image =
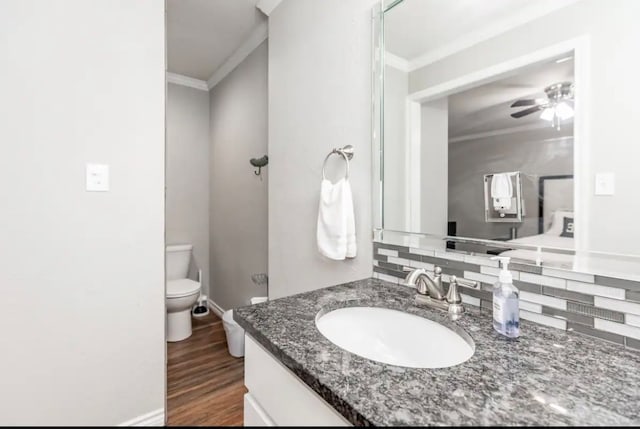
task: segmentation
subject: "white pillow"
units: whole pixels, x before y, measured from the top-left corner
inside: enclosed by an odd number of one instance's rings
[[[562,234],[564,222],[564,217],[568,217],[573,218],[574,216],[574,212],[566,209],[560,209],[562,210],[557,210],[552,214],[552,218],[551,225],[545,233],[554,236],[559,236]]]

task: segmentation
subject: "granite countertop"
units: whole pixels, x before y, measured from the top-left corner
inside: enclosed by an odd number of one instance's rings
[[[640,353],[584,335],[545,327],[528,321],[521,321],[521,337],[516,341],[505,339],[493,331],[489,312],[469,309],[459,321],[452,322],[444,312],[414,305],[415,290],[370,278],[236,309],[233,317],[249,334],[354,425],[640,425]],[[414,369],[378,363],[345,351],[332,343],[317,330],[315,323],[317,313],[350,306],[373,306],[400,310],[465,330],[475,342],[475,353],[467,362],[453,367],[438,369]]]

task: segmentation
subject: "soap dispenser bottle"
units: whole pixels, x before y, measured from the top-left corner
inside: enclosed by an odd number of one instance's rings
[[[517,338],[519,335],[519,291],[513,284],[512,274],[508,271],[508,266],[510,259],[509,257],[497,257],[491,258],[500,262],[502,268],[499,274],[499,280],[495,283],[493,291],[493,326],[495,330],[501,334],[510,338]]]

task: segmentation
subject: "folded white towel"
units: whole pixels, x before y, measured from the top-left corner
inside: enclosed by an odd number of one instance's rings
[[[334,184],[327,180],[323,180],[321,184],[320,200],[317,223],[317,243],[319,252],[330,259],[339,260],[355,257],[357,252],[355,229],[355,223],[352,194],[349,181],[343,178]]]
[[[344,204],[346,216],[347,236],[346,258],[355,258],[357,253],[357,249],[355,227],[355,221],[353,201],[352,191],[348,180],[344,180]]]
[[[511,201],[513,194],[513,188],[510,173],[500,173],[493,175],[491,183],[491,195],[493,202],[494,209],[499,210],[509,210],[511,207]]]

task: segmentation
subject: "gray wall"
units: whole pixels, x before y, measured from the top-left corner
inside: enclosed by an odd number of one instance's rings
[[[448,220],[457,222],[457,236],[492,239],[510,237],[509,229],[516,224],[508,223],[487,223],[484,219],[484,197],[483,178],[484,174],[514,171],[521,171],[526,215],[523,224],[518,227],[518,238],[538,234],[538,177],[545,175],[573,174],[573,141],[557,138],[564,136],[571,136],[571,127],[565,127],[560,131],[548,127],[540,129],[459,142],[449,143],[449,203]],[[573,193],[566,196],[567,207],[573,207]]]
[[[267,290],[256,287],[251,280],[251,274],[267,272],[267,190],[270,165],[262,169],[262,180],[254,174],[254,169],[249,163],[249,159],[261,157],[267,153],[267,72],[268,50],[266,40],[210,92],[210,239],[211,299],[224,309],[245,305],[251,296],[266,296]]]
[[[374,2],[369,0],[285,0],[269,17],[269,153],[271,161],[269,188],[269,252],[270,298],[276,298],[372,275],[371,175],[371,7]],[[358,254],[354,260],[331,261],[318,254],[316,242],[316,227],[322,164],[331,148],[354,145],[355,155],[351,164],[351,184],[353,188]],[[341,165],[335,156],[331,165]]]
[[[203,273],[203,292],[208,294],[209,276],[209,92],[169,83],[167,93],[166,130],[167,134],[166,153],[166,244],[190,243],[194,246],[190,277],[196,279],[197,269],[201,269]]]
[[[600,0],[583,0],[529,23],[416,71],[411,74],[409,83],[411,92],[426,88],[570,39],[584,35],[588,35],[590,48],[587,70],[591,80],[576,90],[587,97],[588,118],[586,128],[589,141],[576,141],[576,147],[588,154],[577,167],[585,182],[584,192],[579,196],[580,204],[576,209],[576,219],[587,228],[581,247],[598,251],[637,254],[640,240],[640,228],[630,228],[640,216],[640,199],[636,198],[639,177],[637,162],[640,157],[640,145],[629,143],[637,140],[637,119],[640,115],[640,105],[634,96],[640,93],[640,58],[636,55],[640,33],[637,18],[640,14],[640,3],[636,0],[618,0],[604,2]],[[596,172],[616,171],[615,196],[595,196],[593,183]]]
[[[115,425],[150,412],[161,411],[165,406],[164,167],[165,64],[164,1],[128,2],[70,0],[50,1],[7,0],[0,2],[0,38],[3,42],[0,75],[0,140],[3,144],[0,159],[0,238],[0,319],[2,346],[0,357],[0,425]],[[85,163],[110,164],[110,192],[85,192]]]

